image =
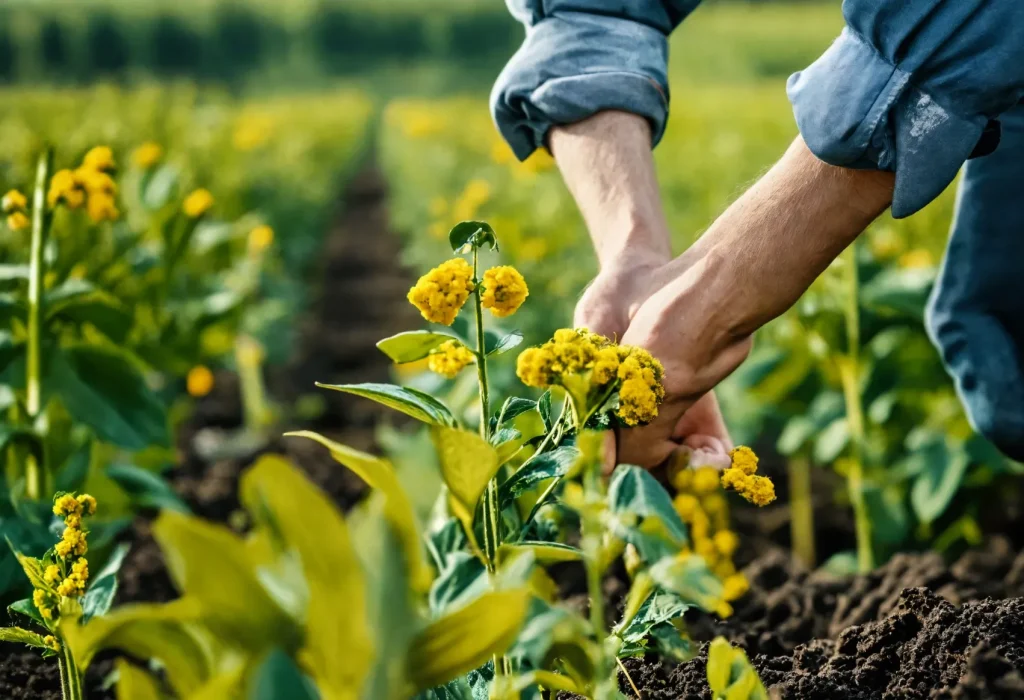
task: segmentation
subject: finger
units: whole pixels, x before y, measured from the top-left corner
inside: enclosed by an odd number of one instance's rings
[[[711,467],[720,470],[729,469],[732,460],[724,446],[719,440],[705,436],[693,436],[685,441],[683,445],[678,448],[677,453],[685,454],[685,462],[690,468]]]
[[[603,467],[603,472],[606,476],[611,474],[618,464],[617,455],[617,430],[610,430],[605,432],[602,451]]]
[[[663,410],[655,420],[648,426],[623,429],[619,432],[618,443],[618,459],[620,463],[633,464],[650,469],[656,467],[666,461],[679,445],[671,439],[671,432],[677,418]]]

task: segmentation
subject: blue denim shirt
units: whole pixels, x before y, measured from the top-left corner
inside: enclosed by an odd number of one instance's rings
[[[816,63],[789,78],[788,92],[800,131],[811,150],[821,159],[835,165],[896,171],[893,216],[903,217],[917,211],[943,191],[976,146],[987,123],[1024,99],[1024,0],[844,0],[843,11],[848,27]],[[666,72],[668,35],[700,2],[692,0],[506,0],[512,12],[528,29],[525,42],[501,75],[492,93],[491,106],[498,127],[520,159],[542,146],[551,125],[576,122],[602,109],[618,109],[644,115],[652,125],[656,144],[666,124],[669,90]]]

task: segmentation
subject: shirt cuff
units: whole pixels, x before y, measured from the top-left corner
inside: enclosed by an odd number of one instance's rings
[[[846,27],[834,44],[811,67],[790,77],[787,90],[801,135],[811,151],[822,160],[836,166],[894,171],[896,175],[892,213],[897,218],[909,216],[924,207],[947,187],[976,146],[988,121],[985,115],[960,113],[943,95],[925,92],[914,84],[913,75],[889,63],[855,32]]]
[[[654,27],[627,19],[586,13],[564,12],[543,19],[529,29],[523,46],[502,73],[491,95],[491,108],[496,125],[518,158],[525,159],[535,150],[544,146],[551,126],[578,122],[602,110],[620,110],[644,116],[651,123],[653,144],[657,144],[664,132],[668,112],[667,59],[667,40],[665,35]]]

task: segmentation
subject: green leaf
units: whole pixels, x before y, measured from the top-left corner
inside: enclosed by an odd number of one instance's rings
[[[608,504],[612,512],[633,514],[646,518],[656,518],[661,521],[675,542],[681,546],[687,543],[687,534],[685,525],[673,506],[671,497],[666,490],[647,470],[631,465],[622,465],[617,468],[612,477],[608,492]]]
[[[700,555],[687,555],[685,556],[665,557],[649,568],[650,574],[655,583],[680,597],[683,602],[694,604],[709,612],[715,612],[723,605],[723,584],[710,570],[705,560]]]
[[[537,562],[544,565],[572,561],[580,561],[584,558],[582,550],[568,545],[554,542],[546,542],[522,541],[515,543],[505,543],[500,546],[498,552],[498,559],[499,565],[505,561],[521,552],[529,552],[533,554]]]
[[[692,640],[672,624],[665,622],[653,626],[650,630],[649,635],[659,655],[678,663],[684,663],[693,659],[697,654],[697,647],[693,644]]]
[[[0,264],[0,282],[28,280],[30,273],[30,269],[28,265]]]
[[[477,558],[464,551],[460,551],[446,557],[444,564],[430,589],[428,600],[432,614],[438,614],[453,606],[459,606],[468,600],[476,597],[484,592],[488,586],[485,565]]]
[[[177,494],[166,480],[151,471],[130,465],[109,465],[104,471],[106,475],[116,483],[130,496],[133,503],[139,507],[165,509],[187,514],[191,512],[190,508]]]
[[[498,250],[498,245],[496,235],[492,227],[484,221],[464,221],[452,228],[449,234],[449,242],[453,251],[457,253],[468,252],[472,247],[481,248],[488,244],[491,250]]]
[[[57,473],[55,483],[56,491],[77,492],[82,488],[88,476],[92,455],[93,441],[89,438],[71,454]]]
[[[9,327],[12,320],[16,318],[25,323],[27,315],[27,307],[18,297],[12,294],[0,294],[0,321],[5,327]]]
[[[850,439],[849,425],[847,420],[844,416],[833,421],[819,434],[814,446],[814,457],[817,462],[827,464],[834,462],[842,453],[849,443]]]
[[[41,560],[27,556],[18,551],[8,538],[7,543],[33,588],[49,589],[50,585],[44,580],[44,568]]]
[[[335,460],[353,471],[372,488],[381,492],[386,500],[386,514],[402,543],[407,565],[414,585],[419,590],[425,590],[429,587],[432,576],[423,554],[421,530],[409,497],[399,482],[393,465],[388,461],[343,445],[311,431],[286,432],[286,436],[307,438],[319,443],[328,449]]]
[[[490,479],[494,477],[499,467],[499,456],[494,447],[477,434],[455,428],[435,427],[431,432],[438,453],[443,479],[449,490],[449,504],[454,515],[462,522],[468,536],[472,539],[474,516],[477,505]]]
[[[681,618],[692,606],[681,599],[678,595],[664,591],[655,590],[644,602],[635,616],[619,635],[623,641],[622,655],[632,655],[642,653],[645,648],[645,641],[655,627],[663,623],[668,623]]]
[[[46,322],[57,320],[81,324],[89,323],[116,342],[120,343],[124,341],[133,324],[133,316],[117,298],[84,280],[72,279],[46,293],[45,300]]]
[[[286,551],[297,551],[309,592],[302,658],[326,697],[356,699],[367,675],[374,654],[367,616],[367,594],[361,565],[354,550],[345,521],[327,496],[285,459],[271,454],[261,458],[242,478],[240,492],[243,503],[255,521],[278,536]]]
[[[12,613],[18,613],[28,617],[41,625],[46,625],[32,599],[22,599],[8,606],[8,611]]]
[[[454,335],[427,331],[411,331],[401,333],[382,340],[377,343],[377,347],[395,363],[400,364],[418,361],[426,357],[434,350],[446,342],[457,339]]]
[[[245,649],[262,650],[290,641],[296,642],[299,634],[297,627],[262,586],[256,565],[249,554],[244,540],[225,527],[171,511],[163,511],[153,525],[153,533],[164,554],[172,580],[183,595],[195,601],[207,627]]]
[[[922,317],[932,285],[936,276],[936,270],[932,268],[892,268],[881,271],[861,289],[861,300],[864,305],[876,309],[901,312],[918,319]]]
[[[163,700],[164,696],[160,691],[158,682],[150,675],[137,666],[119,658],[116,663],[118,680],[117,685],[117,700]]]
[[[502,484],[499,489],[499,500],[503,509],[516,498],[536,487],[541,483],[550,479],[564,476],[581,455],[577,448],[570,446],[562,446],[532,459]]]
[[[499,355],[509,351],[519,346],[523,341],[524,337],[522,333],[517,330],[503,336],[499,336],[489,331],[485,333],[485,354],[488,356]]]
[[[144,204],[149,210],[157,210],[169,203],[176,193],[179,179],[177,168],[170,165],[165,165],[145,176],[142,181],[142,188],[141,197]]]
[[[756,672],[743,651],[732,647],[723,637],[718,637],[710,644],[707,667],[707,676],[713,700],[768,700],[768,695]]]
[[[7,642],[18,643],[34,647],[46,649],[48,648],[41,635],[18,627],[0,627],[0,642]]]
[[[93,617],[105,615],[110,609],[116,595],[118,574],[125,558],[130,548],[129,544],[120,544],[111,554],[102,570],[92,578],[87,592],[82,599],[83,623],[87,623]]]
[[[505,402],[498,414],[501,418],[501,426],[515,419],[522,414],[537,409],[537,402],[535,401],[518,397],[509,397]]]
[[[352,394],[367,398],[394,409],[430,425],[452,426],[457,424],[450,410],[442,403],[433,397],[417,390],[390,384],[369,383],[344,385],[335,385],[317,383],[318,387]]]
[[[525,620],[531,597],[529,590],[520,589],[489,592],[460,610],[435,621],[415,638],[410,648],[406,662],[407,674],[419,691],[442,685],[462,674],[482,666],[495,654],[503,654],[515,640]]]
[[[933,444],[928,448],[924,470],[916,477],[911,490],[911,504],[918,518],[925,523],[934,522],[946,509],[958,490],[969,465],[969,458],[963,449],[950,450],[944,440]]]
[[[318,700],[318,694],[309,681],[288,655],[278,648],[269,653],[266,658],[254,672],[247,700],[281,700],[285,698],[289,700]]]
[[[92,428],[101,439],[127,449],[140,450],[155,445],[169,445],[169,433],[165,408],[125,354],[113,348],[89,345],[75,345],[63,349],[53,357],[49,380],[53,391],[59,394],[72,417]]]

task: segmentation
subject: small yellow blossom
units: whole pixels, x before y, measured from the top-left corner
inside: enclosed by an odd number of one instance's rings
[[[934,258],[928,250],[921,248],[908,251],[900,256],[898,262],[899,266],[908,269],[917,269],[933,267],[935,263]]]
[[[723,598],[727,601],[735,601],[743,595],[749,590],[749,583],[743,574],[734,574],[727,577],[723,582]]]
[[[595,384],[604,385],[614,380],[618,375],[618,371],[620,363],[619,354],[616,347],[607,347],[598,351],[594,362],[592,378]]]
[[[97,224],[106,221],[116,221],[120,216],[120,212],[116,204],[114,197],[106,193],[99,192],[89,195],[87,203],[87,212],[90,220]]]
[[[51,179],[47,197],[48,207],[53,208],[62,202],[72,209],[80,208],[85,203],[86,193],[82,183],[77,178],[73,171],[65,169],[56,172]]]
[[[28,204],[26,196],[16,189],[12,189],[5,194],[0,202],[3,213],[8,214],[16,212],[22,212],[27,208]]]
[[[85,559],[80,559],[72,565],[72,575],[76,576],[84,582],[88,580],[89,574],[88,561]]]
[[[88,273],[88,266],[84,263],[78,263],[71,268],[68,275],[70,279],[84,279]]]
[[[57,499],[53,507],[53,514],[60,517],[72,515],[81,515],[82,511],[82,505],[72,494],[64,494]]]
[[[117,193],[117,185],[113,178],[106,172],[83,166],[74,172],[74,177],[77,183],[87,191],[90,195],[103,194],[111,196]]]
[[[22,231],[26,230],[31,226],[31,222],[29,218],[24,212],[17,211],[7,216],[7,226],[13,231]]]
[[[720,488],[720,480],[721,472],[713,467],[701,467],[694,470],[692,485],[692,490],[699,495],[704,495],[712,493]]]
[[[706,537],[699,540],[695,540],[694,551],[703,558],[708,561],[712,561],[717,557],[718,552],[714,542]]]
[[[62,559],[66,559],[73,554],[73,546],[69,543],[62,540],[55,545],[55,554]]]
[[[61,647],[59,642],[55,636],[51,635],[46,635],[43,639],[44,644],[53,652],[60,652]]]
[[[730,456],[732,461],[731,468],[738,469],[746,475],[752,475],[757,472],[758,461],[758,457],[749,447],[741,446],[730,451]]]
[[[60,568],[56,565],[50,565],[45,569],[43,578],[46,583],[56,583],[60,579],[61,575]]]
[[[92,496],[88,494],[82,494],[77,497],[77,502],[81,505],[84,515],[91,516],[96,513],[97,505],[96,499]]]
[[[53,616],[53,611],[51,602],[46,592],[40,589],[36,589],[33,593],[33,603],[40,613],[44,620],[51,620]]]
[[[155,166],[163,157],[163,149],[158,143],[150,141],[141,145],[133,151],[132,159],[136,166],[142,169],[149,169]]]
[[[765,506],[775,500],[774,484],[766,477],[754,475],[747,475],[737,469],[729,469],[722,473],[722,487],[733,489],[751,503],[760,506]]]
[[[465,367],[474,362],[475,354],[457,341],[452,340],[444,343],[429,355],[429,369],[450,379],[455,378]]]
[[[427,321],[451,326],[473,289],[473,271],[467,261],[461,258],[454,258],[443,263],[421,277],[408,293],[407,298],[421,313]]]
[[[269,225],[261,225],[253,229],[249,234],[247,244],[250,255],[256,256],[260,254],[272,245],[275,237],[274,231]]]
[[[73,514],[66,516],[65,521],[66,526],[78,529],[82,528],[82,516],[78,514]]]
[[[83,160],[83,166],[97,171],[106,171],[113,170],[116,166],[112,148],[105,146],[97,146],[90,150],[85,156]]]
[[[735,532],[728,530],[719,530],[713,537],[713,541],[716,549],[723,557],[732,557],[739,545],[739,539]]]
[[[183,203],[183,211],[190,218],[197,219],[201,217],[209,211],[214,206],[214,199],[211,193],[207,190],[202,188],[194,191],[186,197]]]
[[[79,596],[84,592],[85,586],[85,581],[73,574],[63,580],[57,589],[58,595],[66,597],[75,597]]]
[[[674,507],[684,521],[688,521],[692,520],[693,516],[700,508],[700,502],[695,496],[685,493],[677,495],[674,500]]]
[[[189,372],[186,379],[186,384],[187,390],[190,396],[198,398],[205,396],[213,389],[214,383],[214,376],[211,370],[203,365],[192,368]]]
[[[498,266],[485,271],[483,282],[483,293],[481,299],[482,306],[488,309],[497,317],[501,318],[509,316],[515,313],[530,294],[525,280],[519,271],[510,266]]]
[[[78,529],[69,527],[64,530],[61,541],[58,546],[62,544],[67,545],[66,551],[77,556],[84,556],[88,550],[87,540],[84,532]],[[67,559],[67,555],[61,555],[61,558]]]

